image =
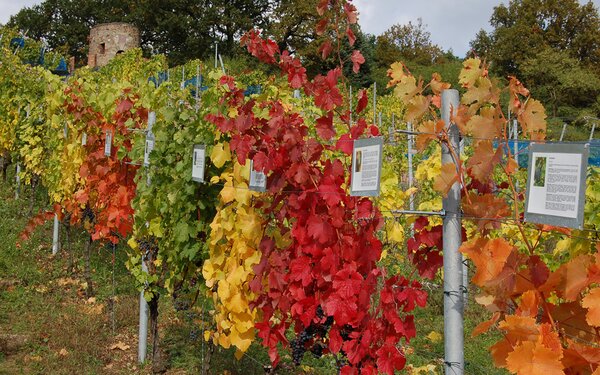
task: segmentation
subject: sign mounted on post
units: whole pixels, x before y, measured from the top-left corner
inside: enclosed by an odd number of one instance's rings
[[[144,161],[144,166],[147,167],[150,165],[149,156],[152,151],[154,147],[154,139],[150,137],[147,137],[145,144]]]
[[[112,132],[109,130],[107,130],[105,134],[105,148],[104,150],[105,156],[109,156],[111,155],[112,145]]]
[[[193,147],[192,173],[192,180],[201,183],[205,182],[204,178],[205,172],[205,166],[206,146],[198,144]]]
[[[254,170],[253,161],[250,161],[250,168],[249,189],[251,190],[261,192],[265,192],[266,190],[267,179],[265,173]]]
[[[526,204],[525,209],[525,221],[541,224],[582,229],[583,227],[587,167],[589,152],[589,144],[531,144],[529,150],[529,160]]]
[[[380,192],[380,184],[382,160],[383,137],[372,137],[374,138],[359,139],[354,141],[352,162],[351,185],[350,196],[378,196]]]
[[[152,111],[148,115],[148,124],[146,136],[144,156],[144,166],[147,167],[150,165],[149,156],[153,149],[155,144],[155,137],[152,131],[153,126],[156,121],[156,113]]]

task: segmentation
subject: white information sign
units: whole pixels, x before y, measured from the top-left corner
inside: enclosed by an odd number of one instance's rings
[[[105,156],[109,156],[111,155],[112,145],[112,132],[109,130],[107,130],[105,134],[105,148],[104,150]]]
[[[558,226],[580,228],[583,224],[583,213],[584,205],[587,162],[589,146],[573,144],[531,144],[529,152],[529,161],[527,199],[525,217],[525,221]]]
[[[152,151],[154,147],[154,140],[152,139],[146,139],[145,145],[144,160],[144,166],[147,167],[150,165],[149,158],[149,156]]]
[[[83,146],[87,145],[87,133],[84,132],[82,135],[81,144]]]
[[[251,190],[261,192],[266,192],[267,179],[265,173],[254,170],[253,161],[250,161],[250,168],[249,189]]]
[[[192,170],[192,180],[198,182],[204,182],[205,169],[206,145],[194,145],[193,151]]]
[[[380,136],[371,138],[355,140],[353,149],[352,162],[351,185],[351,196],[378,196],[380,191],[380,184],[383,146],[383,140]]]

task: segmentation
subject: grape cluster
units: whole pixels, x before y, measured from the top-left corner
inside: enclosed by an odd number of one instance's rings
[[[196,328],[194,328],[190,330],[189,337],[192,342],[193,342],[197,341],[200,334],[200,330]]]
[[[300,365],[302,359],[306,351],[306,347],[305,345],[307,341],[311,339],[312,335],[308,333],[308,329],[304,329],[297,337],[297,338],[291,341],[290,344],[292,351],[292,358],[295,365]]]
[[[91,223],[94,222],[95,218],[95,216],[92,210],[89,206],[86,205],[86,206],[82,213],[82,221],[84,221],[85,223],[86,220]]]
[[[352,331],[352,326],[351,326],[347,324],[340,330],[340,335],[344,341],[346,341],[350,339],[350,334]]]
[[[320,342],[316,342],[311,348],[311,351],[313,355],[317,358],[319,358],[323,355],[324,345],[324,344]]]
[[[154,237],[144,237],[142,238],[136,239],[140,250],[143,254],[154,254],[157,252],[158,248],[156,241]]]
[[[190,301],[187,299],[179,298],[175,299],[175,300],[173,304],[175,310],[178,311],[186,311],[190,309],[190,305],[191,305]]]
[[[299,365],[305,352],[309,351],[318,358],[322,356],[327,347],[323,340],[327,335],[334,321],[333,316],[326,316],[321,306],[318,306],[316,310],[316,316],[320,319],[321,323],[312,323],[306,328],[293,340],[290,343],[292,351],[292,358],[295,364]],[[348,326],[350,330],[352,328]]]

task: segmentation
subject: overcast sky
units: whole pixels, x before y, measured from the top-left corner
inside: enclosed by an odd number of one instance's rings
[[[451,48],[456,56],[464,57],[469,48],[469,43],[481,28],[490,30],[489,22],[494,6],[502,3],[507,3],[507,0],[353,0],[360,12],[359,21],[364,32],[376,35],[380,34],[394,24],[403,24],[422,18],[427,29],[431,34],[432,41],[446,50]],[[6,23],[10,16],[23,7],[42,2],[38,0],[0,0],[0,23]],[[600,8],[600,0],[593,0],[596,8]],[[588,0],[578,0],[584,4]]]

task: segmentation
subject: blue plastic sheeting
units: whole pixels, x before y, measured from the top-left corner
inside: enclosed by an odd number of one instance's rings
[[[570,142],[563,142],[566,143],[590,143],[590,151],[589,155],[588,164],[590,166],[600,167],[600,139],[594,139],[590,141]],[[528,147],[531,142],[529,141],[520,141],[516,141],[517,145],[517,152],[519,167],[524,168],[528,168]],[[512,154],[515,155],[515,141],[509,140],[509,145]],[[497,147],[498,143],[494,141],[494,147]]]
[[[59,62],[58,67],[52,72],[60,76],[68,75],[68,70],[66,62],[63,57]]]
[[[12,38],[10,42],[10,46],[16,48],[24,48],[25,44],[25,42],[24,38],[20,37],[14,37],[16,38]]]
[[[593,139],[590,143],[590,155],[588,161],[589,165],[598,166],[600,166],[600,140]]]
[[[38,60],[38,65],[43,66],[45,62],[45,54],[46,50],[45,47],[42,47],[40,51],[40,56]]]
[[[155,85],[155,87],[157,87],[168,80],[168,76],[167,72],[160,72],[158,73],[158,77],[151,76],[148,80],[149,82],[153,82]]]
[[[197,77],[194,77],[184,82],[184,87],[192,86],[191,93],[192,96],[196,96],[196,87],[199,87],[200,91],[206,91],[208,88],[208,86],[204,86],[202,85],[203,81],[203,77],[201,74],[200,77],[199,82],[197,82]]]
[[[203,77],[201,74],[199,82],[197,82],[197,77],[193,77],[187,80],[183,84],[184,88],[190,86],[193,88],[190,90],[192,96],[196,96],[196,87],[200,87],[200,91],[206,91],[208,88],[208,86],[203,85]],[[160,85],[168,80],[168,74],[165,72],[159,72],[157,77],[151,77],[147,80],[154,83],[156,88]],[[262,91],[262,87],[259,83],[258,85],[252,85],[248,86],[244,93],[245,96],[249,96],[255,94],[260,94]]]
[[[252,85],[248,86],[244,93],[245,96],[249,96],[255,94],[260,94],[262,91],[262,86],[260,85]]]

